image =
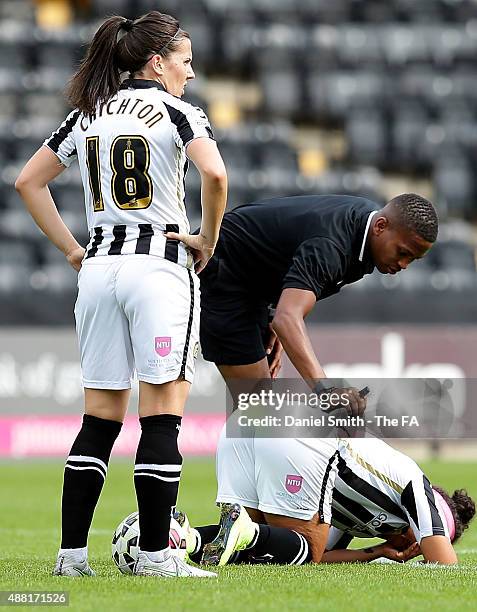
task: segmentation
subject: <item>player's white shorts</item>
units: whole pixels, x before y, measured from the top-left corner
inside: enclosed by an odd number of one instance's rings
[[[83,381],[84,387],[102,389],[128,389],[136,370],[138,380],[156,384],[161,384],[181,377],[192,383],[199,338],[200,290],[198,278],[193,271],[162,258],[149,255],[119,255],[93,258],[84,261],[78,276],[78,295],[75,307],[76,327],[79,340]]]
[[[317,513],[323,517],[323,522],[330,524],[332,494],[337,468],[337,456],[338,440],[334,438],[326,439],[262,438],[227,438],[225,425],[218,443],[216,468],[218,485],[217,502],[233,502],[268,513],[309,520]]]

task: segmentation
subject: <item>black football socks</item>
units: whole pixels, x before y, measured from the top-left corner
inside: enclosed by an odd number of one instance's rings
[[[260,523],[258,536],[251,546],[245,550],[240,552],[235,562],[241,563],[262,564],[301,565],[309,561],[311,557],[308,543],[304,536],[294,531],[284,528],[261,524]]]
[[[139,525],[140,529],[139,546],[142,551],[154,552],[166,549],[169,545],[169,532],[171,515],[176,504],[182,465],[182,458],[179,452],[177,440],[182,418],[175,415],[163,414],[140,418],[142,432],[137,451],[134,472],[134,481],[139,513]]]
[[[111,450],[122,426],[120,422],[100,418],[90,415],[84,415],[82,427],[75,440],[65,464],[62,501],[62,534],[61,549],[86,548],[89,531],[96,506],[106,477]]]

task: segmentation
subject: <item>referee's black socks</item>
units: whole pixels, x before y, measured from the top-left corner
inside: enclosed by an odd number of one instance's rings
[[[179,452],[177,440],[182,418],[175,415],[164,414],[139,418],[142,431],[137,451],[134,472],[134,481],[139,513],[139,525],[140,529],[139,546],[142,551],[160,551],[166,549],[169,545],[169,532],[171,515],[176,504],[182,465],[182,458]]]
[[[122,426],[120,422],[104,419],[90,415],[84,415],[82,427],[73,444],[65,466],[62,500],[62,534],[61,549],[81,548],[86,547],[88,535],[94,512],[106,477],[109,460],[112,448]]]

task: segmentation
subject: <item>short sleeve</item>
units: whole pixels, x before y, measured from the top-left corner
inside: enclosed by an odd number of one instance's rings
[[[80,110],[73,110],[68,116],[58,129],[51,136],[45,140],[43,144],[51,149],[56,155],[62,164],[68,167],[77,158],[77,154],[73,128],[74,128],[80,114]]]
[[[404,489],[401,495],[401,503],[407,515],[411,527],[418,543],[425,537],[436,535],[449,536],[445,519],[438,508],[432,488],[429,481],[425,475],[421,472],[412,479]]]
[[[213,139],[214,137],[209,121],[204,111],[199,107],[195,107],[185,103],[180,109],[173,107],[169,104],[165,104],[172,122],[176,127],[174,139],[178,147],[187,147],[188,144],[195,139],[204,137]]]
[[[342,253],[331,239],[323,237],[317,237],[302,243],[295,252],[291,265],[284,278],[282,289],[289,288],[305,289],[314,292],[317,300],[321,297],[322,292],[328,295],[337,291],[329,288],[342,279],[345,269],[345,261]]]
[[[192,107],[190,111],[186,116],[188,122],[191,127],[192,132],[192,136],[186,144],[192,140],[199,137],[207,137],[213,139],[214,137],[210,124],[209,120],[207,116],[203,110],[199,107]]]

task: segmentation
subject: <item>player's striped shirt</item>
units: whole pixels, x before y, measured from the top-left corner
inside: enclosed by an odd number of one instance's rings
[[[124,81],[120,90],[108,103],[98,107],[96,114],[91,117],[85,116],[78,110],[73,110],[56,132],[44,142],[57,156],[62,164],[69,166],[74,159],[78,159],[85,195],[86,214],[90,239],[87,249],[86,258],[108,255],[131,254],[150,254],[160,256],[188,267],[192,266],[192,258],[184,244],[165,239],[165,231],[189,233],[190,229],[185,206],[185,177],[188,166],[186,147],[193,140],[200,137],[213,138],[209,122],[203,111],[166,92],[156,81],[137,79]]]
[[[416,463],[381,440],[365,439],[341,440],[338,457],[338,470],[335,481],[332,504],[332,531],[327,545],[328,549],[339,547],[346,547],[352,537],[383,537],[384,534],[399,533],[411,526],[418,543],[424,537],[435,535],[449,536],[445,519],[437,505],[430,482]]]

